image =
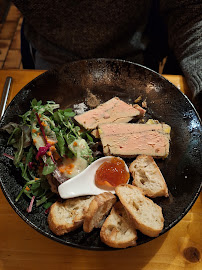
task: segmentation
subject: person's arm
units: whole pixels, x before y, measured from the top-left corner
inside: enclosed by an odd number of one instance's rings
[[[193,96],[192,100],[202,118],[202,0],[160,0],[160,10],[161,14],[165,20],[168,30],[169,46],[175,55],[182,70],[186,78],[189,87],[191,91]]]

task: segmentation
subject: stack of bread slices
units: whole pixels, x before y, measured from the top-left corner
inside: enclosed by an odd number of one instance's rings
[[[100,228],[100,237],[102,242],[111,247],[116,248],[124,248],[136,245],[137,235],[137,230],[150,237],[158,237],[164,226],[164,219],[161,207],[153,202],[152,198],[163,196],[168,197],[168,189],[166,183],[162,174],[156,163],[152,157],[147,155],[139,155],[130,165],[129,169],[133,179],[132,184],[126,184],[120,185],[115,188],[116,196],[109,192],[105,192],[99,195],[69,199],[63,202],[56,202],[51,206],[48,218],[49,227],[52,232],[57,235],[62,235],[76,229],[81,226],[86,233],[90,233],[95,228]]]

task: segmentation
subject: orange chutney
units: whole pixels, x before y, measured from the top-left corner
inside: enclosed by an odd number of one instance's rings
[[[116,157],[114,157],[109,160],[109,161],[104,162],[97,170],[95,176],[95,183],[99,188],[106,189],[114,189],[114,187],[118,186],[118,185],[127,183],[129,178],[129,172],[126,170],[124,161],[121,159]]]

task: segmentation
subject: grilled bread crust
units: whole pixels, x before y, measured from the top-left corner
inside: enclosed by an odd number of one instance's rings
[[[102,225],[104,221],[110,210],[116,201],[116,196],[114,195],[110,192],[105,192],[103,193],[98,195],[94,197],[94,198],[91,202],[88,209],[85,214],[83,226],[83,230],[86,232],[90,232],[94,229],[92,228],[100,228]]]
[[[48,221],[49,227],[52,232],[57,235],[62,235],[69,232],[74,230],[81,226],[82,226],[84,220],[84,216],[90,203],[94,197],[95,196],[90,196],[92,197],[81,197],[70,199],[67,200],[62,203],[60,202],[56,202],[51,206],[50,211],[48,217]]]
[[[163,196],[168,197],[168,190],[167,185],[163,176],[159,168],[153,158],[153,157],[146,155],[140,155],[129,165],[129,170],[133,178],[133,180],[132,184],[137,187],[141,188],[144,194],[145,195],[152,198]]]
[[[164,226],[164,220],[161,207],[155,203],[151,199],[144,197],[142,190],[132,185],[126,184],[124,185],[120,185],[115,188],[116,193],[127,212],[131,220],[134,224],[135,228],[142,232],[144,234],[151,237],[157,237],[162,230]]]
[[[127,213],[124,208],[120,201],[113,206],[109,216],[106,219],[101,229],[100,234],[101,241],[105,243],[107,245],[114,248],[126,248],[130,246],[134,246],[136,245],[137,235],[136,229],[134,227],[131,223],[128,217]]]

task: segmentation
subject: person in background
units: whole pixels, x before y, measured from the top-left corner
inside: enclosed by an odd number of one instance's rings
[[[167,60],[164,69],[164,73],[173,74],[181,74],[185,76],[189,87],[193,96],[193,102],[201,116],[202,113],[202,0],[115,0],[117,1],[107,0],[102,1],[96,0],[66,0],[62,1],[56,0],[29,0],[25,1],[21,0],[13,0],[13,2],[21,12],[24,18],[22,33],[22,61],[25,68],[48,69],[62,65],[68,62],[82,59],[99,58],[110,58],[127,60],[144,65],[158,72],[159,70],[159,63],[167,56]]]

